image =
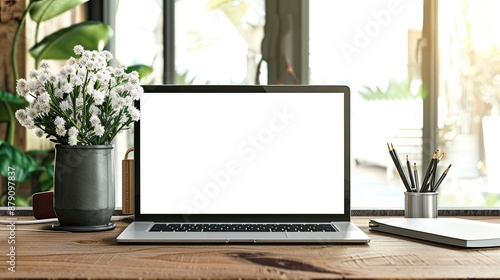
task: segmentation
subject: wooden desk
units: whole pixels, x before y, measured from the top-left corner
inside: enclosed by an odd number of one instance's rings
[[[115,239],[128,223],[119,222],[115,230],[98,233],[58,233],[50,232],[16,231],[16,272],[8,272],[6,261],[9,248],[7,243],[8,231],[0,231],[0,262],[0,277],[43,278],[293,278],[483,278],[500,278],[500,248],[478,249],[465,249],[447,246],[369,231],[367,226],[369,217],[354,217],[354,222],[373,239],[366,245],[158,245],[118,245]],[[50,225],[37,225],[27,226],[17,225],[17,229],[48,229]],[[500,217],[463,217],[500,223]]]

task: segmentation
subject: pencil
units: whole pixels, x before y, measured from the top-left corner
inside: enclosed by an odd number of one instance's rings
[[[452,165],[450,164],[445,170],[442,174],[438,180],[436,184],[432,190],[432,192],[438,191],[437,190],[442,182],[446,176],[448,172]]]
[[[416,189],[416,192],[419,192],[420,191],[419,188],[418,171],[417,169],[417,165],[415,162],[414,165],[414,177]]]
[[[437,171],[437,165],[439,161],[439,157],[438,159],[437,157],[433,164],[433,169],[432,167],[431,173],[430,180],[428,188],[429,192],[430,190],[431,192],[435,185],[435,179]]]
[[[432,171],[431,169],[432,178],[430,181],[428,190],[432,192],[432,191],[435,187],[435,179],[437,171],[437,165],[443,157],[444,155],[444,153],[440,154],[442,155],[437,156],[437,157],[434,162],[433,167]],[[437,154],[439,150],[437,150],[436,152]]]
[[[411,168],[409,160],[408,155],[406,155],[406,160],[407,168],[409,176],[411,187],[412,191],[416,191],[416,189],[414,179]]]
[[[420,187],[420,192],[426,192],[429,180],[435,160],[437,159],[437,150],[432,157],[430,162],[429,163],[428,167],[423,179],[421,189]]]
[[[408,181],[408,179],[402,165],[398,154],[392,143],[391,144],[392,151],[396,160],[397,160],[397,164],[398,164],[401,170],[402,175],[400,175],[402,178],[403,183],[404,183],[406,188],[411,192],[412,190]]]
[[[389,151],[389,152],[397,170],[404,185],[407,191],[408,192],[412,192],[411,188],[410,187],[405,174],[402,168],[401,164],[395,151],[393,145],[392,148],[387,143]]]

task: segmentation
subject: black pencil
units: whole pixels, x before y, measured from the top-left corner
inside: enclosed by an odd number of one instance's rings
[[[405,185],[405,187],[411,191],[412,191],[411,187],[408,181],[408,177],[407,177],[402,164],[401,163],[399,156],[397,152],[392,143],[391,144],[392,151],[394,155],[394,156],[396,159],[399,166],[401,170],[402,175],[400,175],[402,178],[402,180]]]
[[[429,179],[428,190],[431,191],[434,187],[436,181],[435,181],[437,170],[437,165],[439,161],[439,160],[437,157],[433,164],[433,167],[431,171],[431,175]]]
[[[408,192],[412,192],[411,188],[410,187],[405,174],[403,170],[397,154],[392,145],[392,149],[387,143],[389,151],[389,152],[397,170],[405,187],[407,191]]]
[[[436,184],[432,190],[432,192],[438,191],[437,190],[442,182],[446,176],[448,172],[452,165],[450,164],[443,173],[440,177],[436,183]]]
[[[416,192],[419,192],[420,191],[419,188],[418,171],[417,166],[415,162],[414,164],[414,177],[416,189]]]
[[[406,160],[407,168],[409,176],[411,187],[412,191],[416,191],[415,183],[414,180],[410,164],[409,159],[407,154],[406,156]]]
[[[430,180],[428,190],[432,192],[432,191],[435,187],[435,179],[437,171],[437,166],[441,159],[443,158],[444,154],[443,152],[442,154],[438,156],[436,154],[436,159],[434,160],[433,167],[431,171],[431,178],[429,178]],[[439,150],[435,152],[437,153]]]
[[[423,179],[421,189],[420,187],[420,192],[426,192],[427,190],[427,188],[434,164],[434,163],[437,158],[437,152],[438,154],[437,150],[432,157],[430,162],[429,163],[428,167]]]

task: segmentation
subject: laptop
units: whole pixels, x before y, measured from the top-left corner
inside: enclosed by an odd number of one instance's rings
[[[447,217],[449,218],[381,218],[369,220],[369,230],[399,235],[433,242],[462,247],[472,248],[487,247],[496,247],[500,246],[500,224],[491,223],[474,220]]]
[[[350,221],[350,94],[348,86],[203,86],[164,85],[160,86],[144,86],[144,92],[138,104],[142,118],[134,125],[135,152],[135,220],[116,239],[121,243],[318,243],[367,243],[371,239]]]

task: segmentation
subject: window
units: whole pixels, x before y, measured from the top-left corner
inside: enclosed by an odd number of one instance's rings
[[[175,62],[176,78],[175,83],[180,84],[254,84],[258,63],[261,57],[260,45],[263,37],[265,13],[263,0],[255,1],[180,0],[175,2]]]
[[[352,92],[352,197],[354,209],[402,209],[404,188],[396,172],[386,149],[386,142],[394,143],[403,160],[406,155],[419,166],[420,174],[426,168],[431,155],[436,149],[445,154],[440,165],[439,173],[451,163],[452,169],[440,189],[440,208],[471,208],[500,207],[499,175],[494,156],[499,153],[495,144],[498,140],[494,129],[499,126],[500,86],[499,40],[496,35],[498,4],[493,0],[417,0],[411,1],[389,0],[233,0],[227,1],[205,0],[149,1],[115,0],[117,37],[114,47],[119,61],[125,63],[142,63],[154,65],[155,73],[151,83],[206,84],[300,83],[319,84],[349,84]],[[127,12],[133,11],[133,21]],[[119,41],[140,38],[134,41]]]
[[[500,207],[500,167],[497,159],[500,151],[497,147],[500,140],[498,132],[500,125],[499,109],[500,93],[500,40],[497,34],[500,21],[494,11],[500,8],[500,2],[491,0],[469,1],[459,1],[441,0],[439,4],[439,21],[438,38],[440,57],[438,79],[439,87],[438,112],[439,142],[441,147],[445,147],[453,164],[453,175],[443,188],[442,196],[447,197],[445,204],[449,206],[488,207]]]
[[[351,154],[353,159],[352,178],[352,208],[402,208],[404,200],[403,194],[404,188],[387,151],[386,143],[390,142],[394,144],[401,156],[408,155],[411,161],[420,165],[422,160],[422,132],[423,122],[422,81],[419,67],[418,41],[422,37],[423,17],[423,1],[390,1],[384,0],[370,1],[314,0],[309,2],[310,8],[310,83],[315,84],[348,84],[351,89]]]

